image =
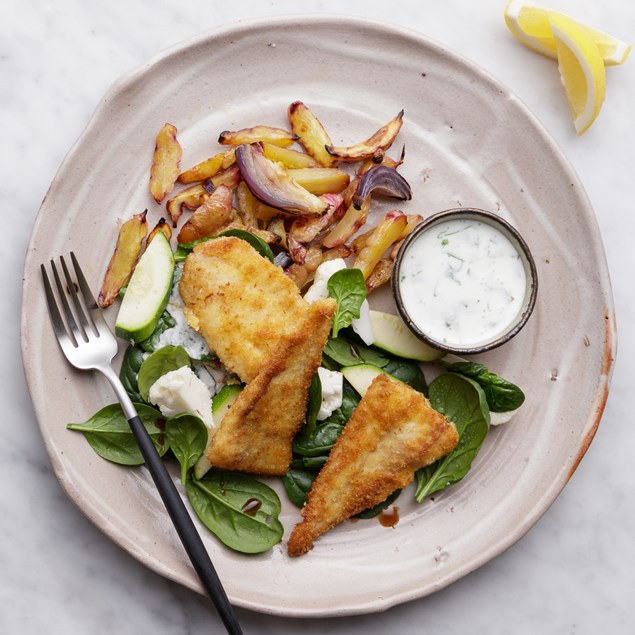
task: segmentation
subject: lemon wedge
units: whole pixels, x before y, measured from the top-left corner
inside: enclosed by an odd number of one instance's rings
[[[558,54],[556,42],[550,24],[550,17],[564,15],[529,3],[525,0],[509,0],[504,15],[507,26],[516,38],[529,48],[548,57],[556,59]],[[631,45],[603,32],[579,23],[577,24],[586,31],[588,36],[598,48],[605,65],[618,65],[624,63],[631,50]]]
[[[561,14],[549,14],[549,22],[555,41],[560,74],[573,114],[576,131],[579,136],[587,130],[598,116],[605,97],[606,82],[605,69],[601,53],[585,28],[573,20]]]

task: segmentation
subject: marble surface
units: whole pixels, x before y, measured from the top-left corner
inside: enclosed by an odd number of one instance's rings
[[[249,18],[298,13],[342,13],[364,16],[415,29],[471,59],[506,84],[532,109],[561,147],[583,182],[597,214],[612,278],[618,324],[619,352],[604,418],[584,460],[559,498],[525,538],[487,565],[432,596],[374,615],[327,619],[294,620],[237,610],[245,633],[410,633],[442,631],[448,634],[483,633],[630,633],[635,615],[635,558],[632,460],[634,449],[629,361],[635,354],[635,298],[632,292],[634,219],[631,194],[635,147],[632,105],[635,94],[635,59],[608,71],[607,99],[597,123],[581,138],[576,138],[555,65],[518,44],[503,25],[504,0],[457,0],[384,3],[373,0],[350,0],[347,4],[326,0],[262,2],[239,0],[226,4],[197,1],[130,2],[62,0],[56,2],[5,0],[0,28],[0,118],[3,133],[0,190],[5,221],[4,248],[0,253],[3,300],[0,310],[8,337],[0,364],[5,407],[0,482],[0,633],[94,633],[221,633],[223,629],[209,602],[145,569],[100,533],[65,496],[54,476],[40,436],[21,369],[19,322],[23,260],[38,207],[65,154],[84,128],[104,91],[115,79],[168,46],[213,27]],[[627,0],[553,0],[549,3],[621,38],[635,40],[635,5]]]

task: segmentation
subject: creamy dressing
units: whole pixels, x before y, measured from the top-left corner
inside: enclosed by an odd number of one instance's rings
[[[401,261],[399,282],[403,305],[415,325],[424,333],[439,343],[458,348],[474,346],[494,340],[515,322],[523,307],[527,283],[525,268],[519,253],[507,237],[500,230],[486,222],[462,218],[439,222],[423,232],[409,246]]]

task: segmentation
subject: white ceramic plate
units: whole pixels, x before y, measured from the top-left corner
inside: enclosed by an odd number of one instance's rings
[[[69,496],[102,531],[150,568],[194,590],[201,589],[145,469],[124,469],[96,457],[82,436],[64,429],[67,422],[82,421],[114,398],[102,377],[75,372],[64,362],[48,322],[38,267],[41,262],[74,249],[94,290],[98,290],[117,235],[117,221],[149,207],[153,222],[165,211],[148,197],[148,179],[154,136],[164,122],[176,124],[184,151],[184,168],[214,154],[219,131],[257,124],[286,125],[286,108],[293,100],[303,100],[319,115],[336,145],[361,141],[404,107],[406,120],[394,152],[406,144],[406,160],[401,170],[414,189],[414,199],[402,209],[426,214],[463,204],[496,211],[520,229],[536,258],[540,283],[537,309],[523,332],[510,344],[481,358],[493,369],[522,386],[528,398],[519,415],[509,424],[493,429],[466,479],[419,506],[408,489],[399,500],[401,522],[393,529],[384,528],[375,520],[343,524],[320,539],[311,553],[293,561],[286,556],[285,541],[268,553],[253,557],[232,553],[202,527],[205,542],[233,603],[258,611],[291,616],[340,615],[375,611],[434,592],[482,565],[521,538],[562,490],[593,438],[606,399],[615,347],[613,306],[603,250],[594,215],[578,179],[542,127],[512,93],[481,70],[416,33],[351,18],[302,17],[240,24],[204,35],[172,49],[118,81],[105,96],[87,128],[60,168],[37,218],[25,265],[22,331],[24,365],[37,416],[55,472]],[[300,515],[275,483],[283,501],[282,521],[287,534]]]

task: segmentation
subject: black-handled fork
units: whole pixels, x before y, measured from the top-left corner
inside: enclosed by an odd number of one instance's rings
[[[108,379],[119,401],[157,488],[188,555],[209,596],[215,605],[228,633],[235,635],[243,634],[221,582],[189,514],[168,472],[111,363],[118,350],[118,343],[104,319],[81,270],[75,255],[71,252],[70,256],[75,276],[74,280],[64,259],[60,257],[62,276],[51,259],[51,267],[58,299],[49,280],[45,266],[41,265],[42,274],[48,307],[55,334],[62,350],[70,364],[79,369],[99,371]]]

